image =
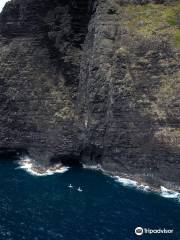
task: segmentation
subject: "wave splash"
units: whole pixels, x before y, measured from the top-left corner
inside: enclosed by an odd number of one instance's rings
[[[68,171],[69,167],[62,166],[61,164],[57,164],[49,167],[44,167],[46,166],[39,165],[34,161],[30,158],[26,156],[26,157],[21,158],[18,163],[19,165],[20,166],[15,169],[22,169],[29,173],[30,174],[36,176],[49,176],[58,173],[66,173],[64,172]]]
[[[114,177],[114,178],[116,182],[118,182],[122,184],[122,185],[128,187],[126,186],[131,187],[135,187],[139,189],[139,190],[146,191],[146,192],[150,190],[150,187],[147,185],[140,184],[136,181],[129,179],[117,176]]]
[[[115,181],[126,187],[134,187],[139,190],[141,191],[148,192],[155,192],[159,194],[161,196],[165,198],[173,199],[178,200],[179,203],[180,201],[180,193],[172,190],[170,190],[162,186],[161,185],[160,189],[156,189],[152,188],[149,186],[148,185],[137,182],[137,181],[122,177],[118,176],[110,176],[115,179]],[[84,168],[87,169],[95,170],[103,172],[105,174],[110,175],[104,171],[100,165],[83,165]]]
[[[160,195],[163,197],[167,198],[176,199],[180,201],[180,193],[172,190],[170,190],[162,186],[160,187],[161,191]]]
[[[165,198],[175,199],[179,201],[180,203],[180,193],[166,188],[162,186],[161,185],[160,190],[154,190],[149,187],[151,186],[140,184],[136,181],[125,178],[119,177],[120,176],[116,176],[114,177],[115,181],[116,181],[120,183],[124,186],[132,187],[136,187],[137,189],[142,190],[146,192],[150,192],[148,191],[154,192],[154,191],[158,193],[161,196]]]
[[[26,156],[26,157],[21,158],[18,163],[19,165],[20,166],[15,169],[22,169],[26,171],[30,174],[36,176],[47,176],[52,175],[58,173],[64,173],[69,170],[69,167],[62,166],[61,164],[57,164],[49,167],[45,167],[40,165],[36,165],[38,164],[30,158]],[[139,190],[147,192],[153,192],[154,190],[150,188],[150,186],[138,183],[139,182],[130,179],[117,176],[112,176],[115,180],[115,181],[120,183],[121,184],[126,187],[134,187],[138,189]],[[159,193],[159,195],[165,198],[175,199],[179,201],[180,203],[180,193],[166,188],[162,186],[161,185],[160,190],[155,191]],[[82,166],[86,169],[96,170],[104,172],[100,165],[94,165],[90,166],[88,165],[84,165]]]

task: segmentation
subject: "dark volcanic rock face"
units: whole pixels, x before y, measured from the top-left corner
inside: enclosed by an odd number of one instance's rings
[[[79,145],[77,129],[75,121],[76,117],[74,103],[76,98],[81,54],[82,50],[80,45],[84,40],[92,7],[92,3],[80,1],[45,1],[35,0],[17,1],[10,2],[6,5],[1,15],[0,26],[0,44],[1,48],[0,59],[0,65],[1,71],[0,76],[1,118],[0,122],[1,130],[1,148],[20,148],[27,149],[34,158],[46,161],[57,155],[66,155],[79,153]],[[83,13],[79,19],[79,11]]]
[[[84,53],[81,68],[81,76],[79,102],[80,100],[79,108],[84,120],[84,127],[86,132],[85,145],[97,146],[102,155],[98,160],[106,170],[128,173],[129,174],[141,174],[145,176],[167,180],[180,181],[180,151],[179,111],[180,107],[179,96],[179,53],[178,43],[171,42],[171,35],[163,31],[161,36],[161,31],[155,28],[156,34],[151,34],[146,23],[141,13],[149,10],[151,14],[155,14],[158,9],[164,8],[165,15],[166,7],[159,5],[150,5],[140,6],[126,5],[120,6],[112,2],[105,1],[98,6],[95,16],[93,17],[89,26],[89,32],[84,47]],[[138,29],[138,17],[141,21],[142,28]],[[149,17],[149,21],[152,21],[150,28],[153,28],[154,20]],[[96,154],[93,159],[96,163]],[[171,6],[167,5],[168,11]]]
[[[14,0],[6,5],[0,17],[0,111],[1,115],[0,124],[1,149],[26,149],[34,159],[45,161],[62,158],[67,165],[68,160],[77,162],[78,157],[85,164],[101,164],[104,169],[111,172],[132,175],[139,177],[179,183],[180,179],[180,135],[179,62],[179,20],[177,12],[180,6],[177,0],[172,2],[164,1],[86,1]]]

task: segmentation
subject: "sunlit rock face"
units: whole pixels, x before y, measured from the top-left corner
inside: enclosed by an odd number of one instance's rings
[[[7,4],[0,17],[0,106],[1,148],[26,149],[33,158],[42,161],[65,159],[65,163],[79,160],[87,164],[101,164],[106,171],[130,174],[140,178],[159,181],[170,181],[178,184],[180,180],[179,168],[180,149],[180,132],[179,65],[180,47],[178,10],[180,6],[178,1],[102,1],[93,1],[21,0],[16,0]]]

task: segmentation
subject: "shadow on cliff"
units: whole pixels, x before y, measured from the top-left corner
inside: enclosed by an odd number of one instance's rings
[[[26,156],[28,155],[28,151],[24,149],[20,148],[1,148],[0,151],[0,160],[5,161],[10,161],[19,160],[21,157]]]

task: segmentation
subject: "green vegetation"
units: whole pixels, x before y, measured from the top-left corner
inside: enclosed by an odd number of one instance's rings
[[[163,38],[161,39],[169,39],[174,43],[175,43],[177,47],[180,47],[180,2],[174,2],[174,3],[166,5],[160,4],[153,4],[137,5],[133,5],[129,4],[122,7],[121,9],[122,13],[126,15],[126,19],[125,24],[128,28],[134,31],[134,30],[146,37],[159,36]]]
[[[180,10],[177,6],[177,9],[173,9],[173,11],[171,11],[171,12],[167,18],[167,21],[171,26],[175,26],[180,27]]]
[[[180,32],[178,33],[177,33],[175,37],[177,43],[178,41],[180,44]]]

